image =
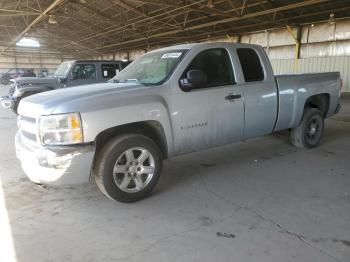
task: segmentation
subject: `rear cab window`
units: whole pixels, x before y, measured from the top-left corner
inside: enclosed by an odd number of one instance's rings
[[[120,68],[119,64],[103,64],[101,65],[102,73],[102,78],[104,78],[108,79],[113,78],[116,74],[120,72],[121,68]]]
[[[264,76],[264,71],[259,56],[255,50],[251,48],[237,48],[237,53],[241,66],[245,81],[246,82],[248,82],[263,81],[265,77]]]
[[[133,61],[128,61],[130,60],[126,61],[123,61],[121,62],[122,68],[123,69],[131,63]]]

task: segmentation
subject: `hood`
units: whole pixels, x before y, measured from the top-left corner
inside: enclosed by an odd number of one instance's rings
[[[110,102],[113,102],[124,93],[136,90],[148,88],[138,83],[101,83],[99,84],[93,84],[55,90],[41,93],[22,99],[18,110],[20,115],[35,117],[39,115],[46,115],[54,113],[81,112],[83,111],[92,110],[96,104],[101,105],[110,105]]]
[[[58,83],[58,78],[50,77],[45,78],[33,77],[21,77],[11,80],[11,81],[18,85],[20,87],[26,85],[42,85],[53,84],[57,85]]]

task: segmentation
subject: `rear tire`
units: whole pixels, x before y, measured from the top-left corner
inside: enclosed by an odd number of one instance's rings
[[[96,183],[101,192],[111,199],[121,202],[134,202],[146,198],[151,192],[157,183],[161,173],[162,167],[162,154],[159,148],[155,142],[149,138],[142,135],[134,134],[124,134],[111,139],[101,150],[98,154],[95,160],[94,174]]]
[[[313,148],[319,145],[322,138],[324,127],[324,118],[323,114],[319,109],[315,108],[305,108],[303,116],[300,125],[291,131],[291,140],[294,146],[302,148]]]

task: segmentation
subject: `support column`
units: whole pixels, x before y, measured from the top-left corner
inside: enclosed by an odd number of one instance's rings
[[[237,43],[241,43],[242,36],[243,35],[239,34],[237,36]]]
[[[39,70],[41,74],[43,68],[42,63],[42,58],[40,48],[40,46],[38,50],[39,54],[39,65],[40,69]],[[39,75],[39,72],[38,73]]]
[[[226,35],[227,40],[231,43],[234,43],[234,36],[229,36],[231,35],[227,34]]]
[[[18,66],[17,59],[16,49],[15,47],[13,52],[14,54],[14,65],[16,69],[16,73],[17,71]]]
[[[297,73],[299,70],[298,65],[298,61],[300,58],[300,49],[301,43],[300,45],[301,39],[301,26],[297,27],[297,31],[296,34],[290,26],[287,26],[287,29],[290,34],[293,38],[295,42],[294,57],[294,73]]]

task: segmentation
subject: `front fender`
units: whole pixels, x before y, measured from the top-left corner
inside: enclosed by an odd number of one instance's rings
[[[84,138],[84,142],[93,142],[100,133],[108,129],[120,126],[122,125],[145,121],[156,121],[161,125],[164,131],[168,149],[168,155],[171,155],[173,151],[173,136],[170,121],[169,110],[166,102],[161,96],[154,95],[150,96],[141,96],[120,100],[116,102],[117,105],[111,108],[100,105],[104,103],[108,104],[108,101],[97,101],[95,105],[89,104],[86,110],[80,110],[83,128]],[[56,108],[53,113],[60,112],[60,108]],[[67,108],[68,111],[72,111]]]
[[[53,88],[45,86],[24,86],[26,87],[17,88],[14,93],[13,96],[15,98],[20,98],[29,94],[34,94],[43,92],[53,90]]]

